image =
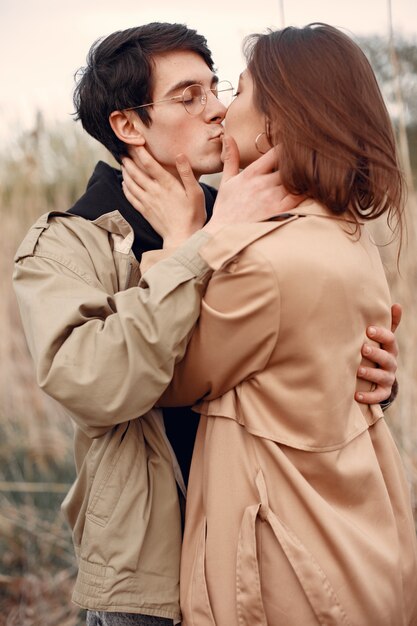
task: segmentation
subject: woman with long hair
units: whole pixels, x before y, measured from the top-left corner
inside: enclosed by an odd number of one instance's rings
[[[247,68],[241,76],[236,97],[226,114],[226,130],[237,142],[243,168],[274,146],[283,186],[290,192],[305,198],[296,209],[267,222],[226,227],[202,248],[201,255],[214,271],[202,304],[201,314],[183,361],[177,365],[173,381],[160,402],[161,406],[193,404],[201,415],[189,481],[181,573],[181,602],[185,626],[374,626],[407,626],[417,623],[417,548],[408,488],[397,449],[378,406],[357,403],[354,392],[366,392],[372,385],[356,378],[365,329],[369,324],[390,325],[390,296],[378,249],[368,231],[367,222],[383,214],[401,234],[404,193],[391,123],[371,67],[359,47],[341,31],[324,24],[312,24],[304,28],[290,28],[251,37],[246,45]],[[220,188],[218,202],[236,201],[226,187]]]

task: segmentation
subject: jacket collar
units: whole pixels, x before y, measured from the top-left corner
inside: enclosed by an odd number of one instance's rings
[[[125,237],[131,236],[133,241],[134,234],[132,226],[129,223],[121,214],[118,210],[111,211],[113,212],[106,213],[91,221],[94,224],[107,231],[112,234],[123,235],[121,236]]]
[[[124,217],[116,210],[110,213],[106,213],[94,220],[92,220],[92,223],[112,234],[114,243],[114,248],[115,250],[124,254],[129,254],[133,247],[135,236],[134,230]]]

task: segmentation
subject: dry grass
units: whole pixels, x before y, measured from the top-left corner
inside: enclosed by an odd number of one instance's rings
[[[105,157],[101,149],[71,127],[44,130],[41,119],[33,134],[23,135],[0,160],[0,212],[1,216],[0,247],[0,421],[0,626],[74,626],[83,624],[82,612],[69,602],[76,568],[69,532],[59,512],[60,501],[74,474],[72,455],[72,425],[62,410],[38,389],[20,325],[18,312],[11,286],[12,259],[17,246],[29,226],[40,214],[53,209],[66,210],[81,193],[97,159]],[[410,197],[408,209],[409,217],[409,240],[403,251],[401,278],[395,270],[395,248],[382,248],[394,300],[403,303],[405,313],[398,334],[401,351],[399,379],[401,392],[391,411],[389,418],[403,457],[413,491],[414,505],[417,501],[417,423],[414,415],[417,398],[417,301],[416,249],[417,209],[415,197]],[[378,237],[386,236],[378,229]]]
[[[393,300],[402,304],[404,311],[401,324],[396,333],[400,350],[398,379],[400,386],[400,391],[398,399],[387,413],[388,420],[400,450],[412,491],[412,501],[415,519],[417,525],[417,422],[416,417],[417,395],[417,214],[417,195],[410,188],[406,209],[406,231],[399,264],[399,272],[397,266],[397,245],[384,246],[380,248]],[[374,230],[378,242],[390,242],[391,236],[383,222],[377,224]]]
[[[7,153],[0,156],[0,212],[1,216],[0,245],[2,252],[0,259],[0,547],[0,626],[74,626],[83,624],[82,614],[70,601],[76,566],[69,532],[60,513],[60,503],[74,476],[72,449],[73,430],[70,422],[58,405],[39,390],[34,379],[33,368],[21,328],[16,302],[11,288],[12,262],[15,251],[24,234],[37,217],[48,210],[57,209],[66,210],[82,192],[98,158],[107,158],[101,149],[72,126],[45,130],[41,118],[35,131],[20,137]]]

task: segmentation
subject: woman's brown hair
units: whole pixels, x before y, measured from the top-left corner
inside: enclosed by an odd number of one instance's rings
[[[284,185],[292,193],[303,194],[320,202],[339,215],[350,209],[359,219],[373,219],[388,211],[388,220],[401,228],[404,196],[404,183],[398,160],[393,129],[388,113],[371,67],[363,52],[350,38],[335,28],[325,24],[311,24],[303,28],[289,27],[279,31],[270,31],[266,34],[250,36],[246,42],[245,51],[249,70],[254,82],[256,104],[270,122],[272,144],[279,145],[279,165]]]

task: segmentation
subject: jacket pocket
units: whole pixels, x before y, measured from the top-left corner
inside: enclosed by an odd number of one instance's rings
[[[211,606],[207,585],[205,568],[206,552],[207,520],[204,520],[197,546],[195,558],[190,579],[190,587],[185,600],[185,605],[182,609],[184,618],[183,623],[184,626],[216,626]]]
[[[103,527],[106,526],[118,503],[129,480],[133,466],[140,462],[139,440],[137,431],[131,421],[116,428],[113,432],[109,443],[100,462],[98,469],[94,478],[90,494],[89,502],[86,513],[86,517]]]

